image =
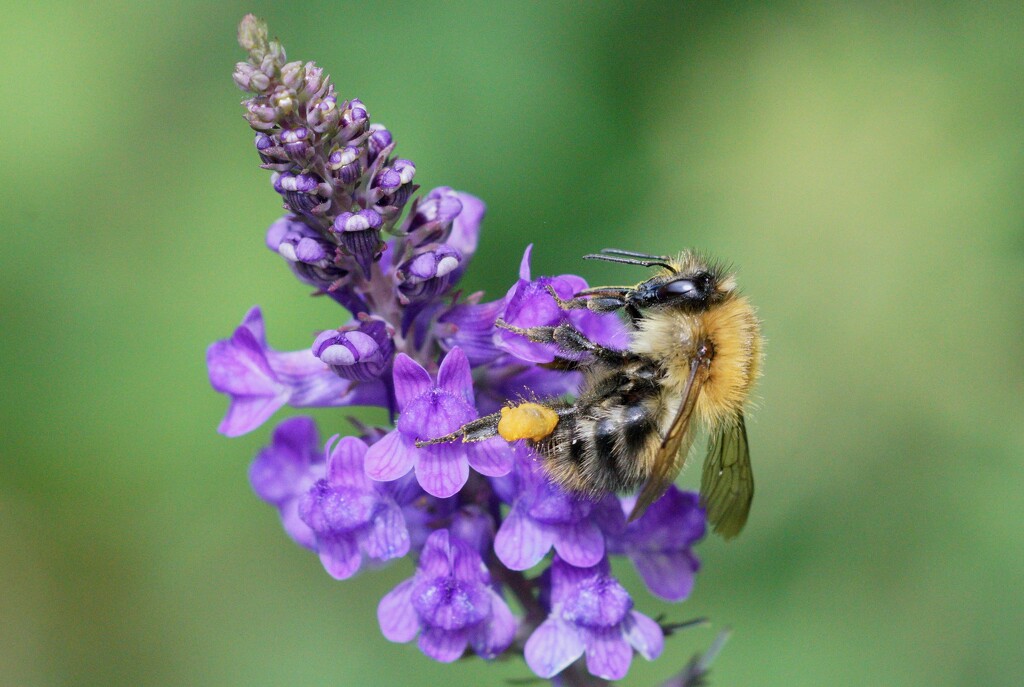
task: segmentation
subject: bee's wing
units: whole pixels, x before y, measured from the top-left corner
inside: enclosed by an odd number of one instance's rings
[[[743,413],[739,413],[734,421],[724,422],[712,435],[703,469],[700,492],[700,501],[715,532],[728,539],[739,533],[747,520],[753,496],[754,486],[747,437]]]
[[[708,374],[702,358],[695,358],[691,364],[691,369],[684,391],[682,401],[670,427],[659,448],[654,460],[653,469],[638,498],[629,518],[630,522],[640,517],[653,502],[659,499],[681,470],[694,440],[695,433],[690,426],[696,402]]]

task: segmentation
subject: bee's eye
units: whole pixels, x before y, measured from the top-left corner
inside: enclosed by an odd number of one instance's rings
[[[657,300],[662,303],[671,302],[683,302],[698,303],[703,302],[710,298],[715,289],[714,280],[710,274],[701,272],[691,277],[673,280],[659,287],[657,291]]]
[[[659,292],[659,296],[663,298],[682,297],[688,299],[696,299],[702,296],[701,291],[698,286],[693,280],[687,279],[683,279],[670,282],[660,287]]]

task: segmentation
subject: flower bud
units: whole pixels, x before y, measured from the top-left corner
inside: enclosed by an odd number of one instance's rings
[[[368,161],[371,165],[383,151],[390,148],[393,144],[393,139],[391,133],[382,125],[373,123],[370,127],[370,134],[368,138]]]
[[[237,86],[242,90],[257,93],[263,92],[269,87],[270,81],[268,76],[247,62],[237,62],[233,75],[233,78]]]
[[[258,131],[268,131],[274,128],[278,113],[276,109],[270,105],[262,98],[257,99],[255,98],[245,103],[247,111],[245,116],[251,127]]]
[[[332,152],[328,159],[328,166],[334,173],[334,177],[343,187],[356,183],[360,178],[362,171],[359,148],[355,146],[346,146],[345,148]]]
[[[319,67],[313,62],[307,62],[304,67],[304,76],[300,91],[301,95],[308,99],[324,96],[323,89],[328,83],[323,68]]]
[[[357,326],[325,331],[318,336],[312,346],[312,353],[326,364],[330,366],[335,373],[344,378],[355,381],[369,381],[379,378],[389,365],[395,349],[392,339],[393,331],[382,320],[367,318]]]
[[[400,281],[399,290],[411,301],[434,297],[445,292],[453,282],[454,274],[462,261],[462,257],[458,250],[444,244],[434,244],[420,250],[398,268],[397,275]]]
[[[254,59],[260,60],[268,49],[268,30],[266,22],[259,19],[252,14],[248,14],[240,21],[238,29],[238,41],[240,46],[252,55]]]
[[[366,129],[368,125],[368,114],[366,109],[362,102],[357,99],[352,99],[343,109],[340,120],[340,129],[339,136],[345,140],[350,140],[355,138],[362,134]]]
[[[282,256],[289,264],[300,281],[322,290],[332,289],[339,280],[347,276],[348,272],[337,266],[334,260],[336,247],[297,217],[288,215],[271,224],[267,232],[266,241],[268,248]]]
[[[312,174],[302,174],[283,173],[273,175],[273,188],[283,196],[288,207],[294,212],[315,217],[322,216],[330,206],[329,191],[318,177]]]
[[[289,89],[297,91],[302,84],[304,75],[303,64],[300,60],[285,64],[281,69],[281,82]]]
[[[440,187],[432,190],[424,197],[415,203],[405,224],[404,230],[411,245],[419,246],[431,243],[440,243],[445,241],[450,233],[453,221],[460,215],[463,206],[458,193],[447,187]]]
[[[380,238],[380,228],[382,224],[382,217],[372,209],[365,209],[356,213],[346,212],[337,216],[332,226],[331,230],[338,235],[341,244],[348,254],[352,256],[361,267],[365,275],[369,278],[372,263],[379,255],[383,248],[383,244]]]
[[[308,143],[309,134],[309,130],[304,127],[299,127],[294,129],[286,129],[282,131],[280,137],[283,150],[294,160],[301,163],[309,159],[312,155],[314,151],[312,146]]]
[[[321,99],[313,99],[307,111],[306,122],[311,129],[318,133],[332,132],[336,130],[340,123],[341,114],[337,107],[336,97],[331,94]]]

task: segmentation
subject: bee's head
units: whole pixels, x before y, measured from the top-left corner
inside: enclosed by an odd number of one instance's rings
[[[636,286],[628,296],[630,303],[638,308],[677,308],[688,311],[700,311],[723,299],[729,291],[720,290],[723,285],[713,272],[705,269],[700,269],[655,276]]]
[[[639,310],[651,308],[666,309],[679,309],[689,312],[699,312],[728,298],[736,288],[734,278],[718,263],[710,261],[691,251],[686,251],[674,259],[663,256],[653,256],[606,248],[602,253],[585,256],[586,258],[651,267],[661,267],[665,271],[623,292],[620,307],[624,306],[634,317],[639,316]]]

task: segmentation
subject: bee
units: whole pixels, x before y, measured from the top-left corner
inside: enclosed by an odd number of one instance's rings
[[[498,436],[508,441],[527,440],[538,450],[550,479],[568,490],[592,496],[640,490],[629,520],[636,519],[667,490],[682,468],[700,427],[710,434],[700,487],[700,501],[714,530],[728,540],[740,532],[748,517],[754,489],[744,411],[762,364],[761,324],[748,300],[737,292],[736,278],[727,268],[691,250],[672,258],[606,248],[585,258],[659,269],[658,273],[633,287],[591,287],[565,300],[549,289],[561,309],[585,309],[599,313],[624,312],[631,324],[630,341],[626,350],[612,350],[592,341],[570,324],[519,328],[499,320],[497,324],[534,342],[557,344],[562,354],[549,366],[583,372],[585,378],[576,400],[511,401],[497,413],[470,422],[448,435],[417,443],[421,446],[460,440],[468,443]]]

